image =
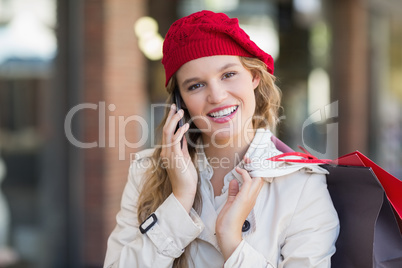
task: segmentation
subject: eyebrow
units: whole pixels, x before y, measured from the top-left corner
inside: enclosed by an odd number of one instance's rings
[[[225,70],[234,66],[240,65],[237,63],[229,63],[227,64],[226,64],[220,68],[219,67],[218,72],[221,72]],[[197,77],[193,77],[188,79],[187,79],[182,83],[182,87],[186,87],[184,86],[192,82],[197,81],[201,78]]]

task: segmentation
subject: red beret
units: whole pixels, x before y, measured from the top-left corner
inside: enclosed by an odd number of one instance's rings
[[[274,63],[271,56],[259,48],[239,26],[237,18],[229,18],[225,13],[215,13],[211,11],[200,11],[180,19],[172,24],[166,35],[163,46],[163,56],[162,63],[165,69],[166,81],[165,85],[167,85],[172,75],[184,64],[189,61],[202,57],[220,55],[231,55],[258,58],[266,64],[268,72],[273,74],[274,68]]]

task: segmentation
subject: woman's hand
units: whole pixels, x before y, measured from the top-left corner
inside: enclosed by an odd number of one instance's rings
[[[227,201],[217,218],[216,225],[216,230],[217,239],[225,261],[230,257],[242,240],[242,227],[244,223],[255,204],[258,196],[262,188],[264,183],[261,178],[251,178],[246,170],[236,167],[237,172],[242,175],[243,180],[243,184],[239,192],[238,181],[234,179],[229,183],[228,197]],[[246,163],[250,161],[248,158],[244,158]]]
[[[163,129],[161,157],[163,167],[166,168],[172,187],[172,191],[176,198],[189,213],[191,209],[194,201],[197,188],[197,183],[198,175],[190,156],[188,152],[187,143],[186,139],[184,135],[189,128],[189,124],[186,123],[175,132],[176,127],[179,121],[184,115],[184,111],[181,110],[176,113],[176,107],[173,103],[172,105]],[[180,140],[183,139],[183,148],[181,148]]]

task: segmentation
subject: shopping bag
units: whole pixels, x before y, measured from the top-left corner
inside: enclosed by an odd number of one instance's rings
[[[295,152],[275,137],[273,142],[283,149],[284,154],[270,158],[269,160],[276,161],[298,162],[319,164],[330,172],[327,176],[328,189],[339,217],[340,223],[340,233],[336,243],[336,251],[331,260],[331,267],[338,268],[402,268],[402,181],[393,176],[358,151],[351,153],[334,160],[318,159],[303,149],[305,153]],[[300,159],[290,159],[286,156],[299,156]]]
[[[402,227],[401,221],[402,209],[402,182],[387,172],[361,153],[357,151],[341,157],[329,164],[322,166],[328,170],[327,181],[329,191],[340,220],[340,233],[336,245],[337,249],[331,260],[333,267],[349,267],[402,268],[402,237],[401,233]]]

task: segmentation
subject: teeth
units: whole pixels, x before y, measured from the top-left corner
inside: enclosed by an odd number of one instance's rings
[[[219,111],[217,112],[210,113],[209,115],[216,118],[219,117],[223,117],[228,115],[235,111],[237,108],[237,106],[233,106]]]

